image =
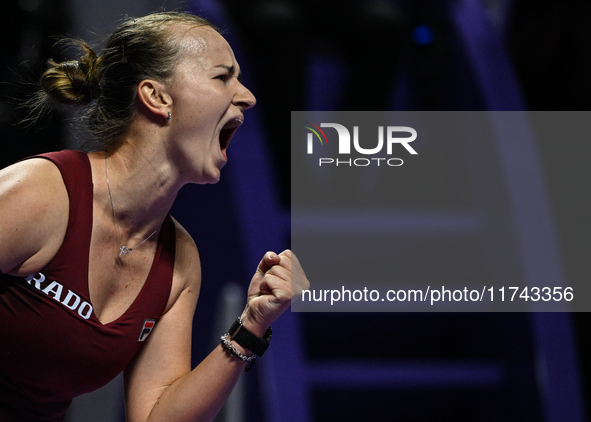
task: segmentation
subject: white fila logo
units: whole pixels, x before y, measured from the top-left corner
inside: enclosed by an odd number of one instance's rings
[[[138,339],[138,342],[143,342],[148,336],[151,332],[155,325],[156,321],[155,319],[145,319],[140,335]]]

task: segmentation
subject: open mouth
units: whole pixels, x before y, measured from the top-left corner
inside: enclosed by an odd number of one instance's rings
[[[231,140],[238,127],[243,123],[243,119],[237,118],[232,120],[231,120],[224,125],[221,130],[219,136],[220,144],[220,148],[225,156],[225,151],[228,147]]]

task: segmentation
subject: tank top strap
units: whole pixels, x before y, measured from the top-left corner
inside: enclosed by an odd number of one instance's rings
[[[69,215],[67,229],[63,243],[55,256],[44,270],[50,272],[58,279],[64,274],[68,274],[68,279],[76,281],[79,286],[71,286],[80,291],[86,291],[88,274],[90,241],[92,232],[93,216],[93,188],[91,166],[87,154],[81,151],[64,150],[57,152],[52,152],[39,155],[29,158],[44,158],[53,162],[60,170],[69,198]]]

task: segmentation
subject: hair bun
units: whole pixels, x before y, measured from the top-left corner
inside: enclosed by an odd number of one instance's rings
[[[40,83],[47,95],[61,103],[69,105],[83,105],[87,104],[99,96],[100,91],[98,71],[100,60],[89,46],[83,42],[75,41],[86,53],[79,60],[69,61],[58,63],[52,60],[48,60],[48,67],[41,77]]]

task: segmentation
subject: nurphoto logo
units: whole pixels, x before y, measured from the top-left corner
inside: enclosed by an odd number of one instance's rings
[[[417,139],[417,131],[411,127],[403,126],[377,126],[377,145],[372,148],[364,148],[360,145],[359,126],[353,126],[353,147],[357,153],[375,157],[346,158],[348,159],[328,157],[319,158],[319,166],[325,165],[367,167],[367,166],[385,164],[391,167],[398,167],[404,164],[403,159],[391,157],[396,145],[402,145],[411,156],[418,154],[410,144]],[[348,128],[338,123],[320,123],[319,126],[310,122],[304,121],[304,128],[308,129],[307,138],[307,154],[314,155],[314,142],[316,137],[324,151],[329,144],[327,135],[322,128],[331,128],[335,130],[338,137],[338,156],[351,154],[351,134]],[[384,145],[386,146],[386,157],[374,156],[383,153]]]

